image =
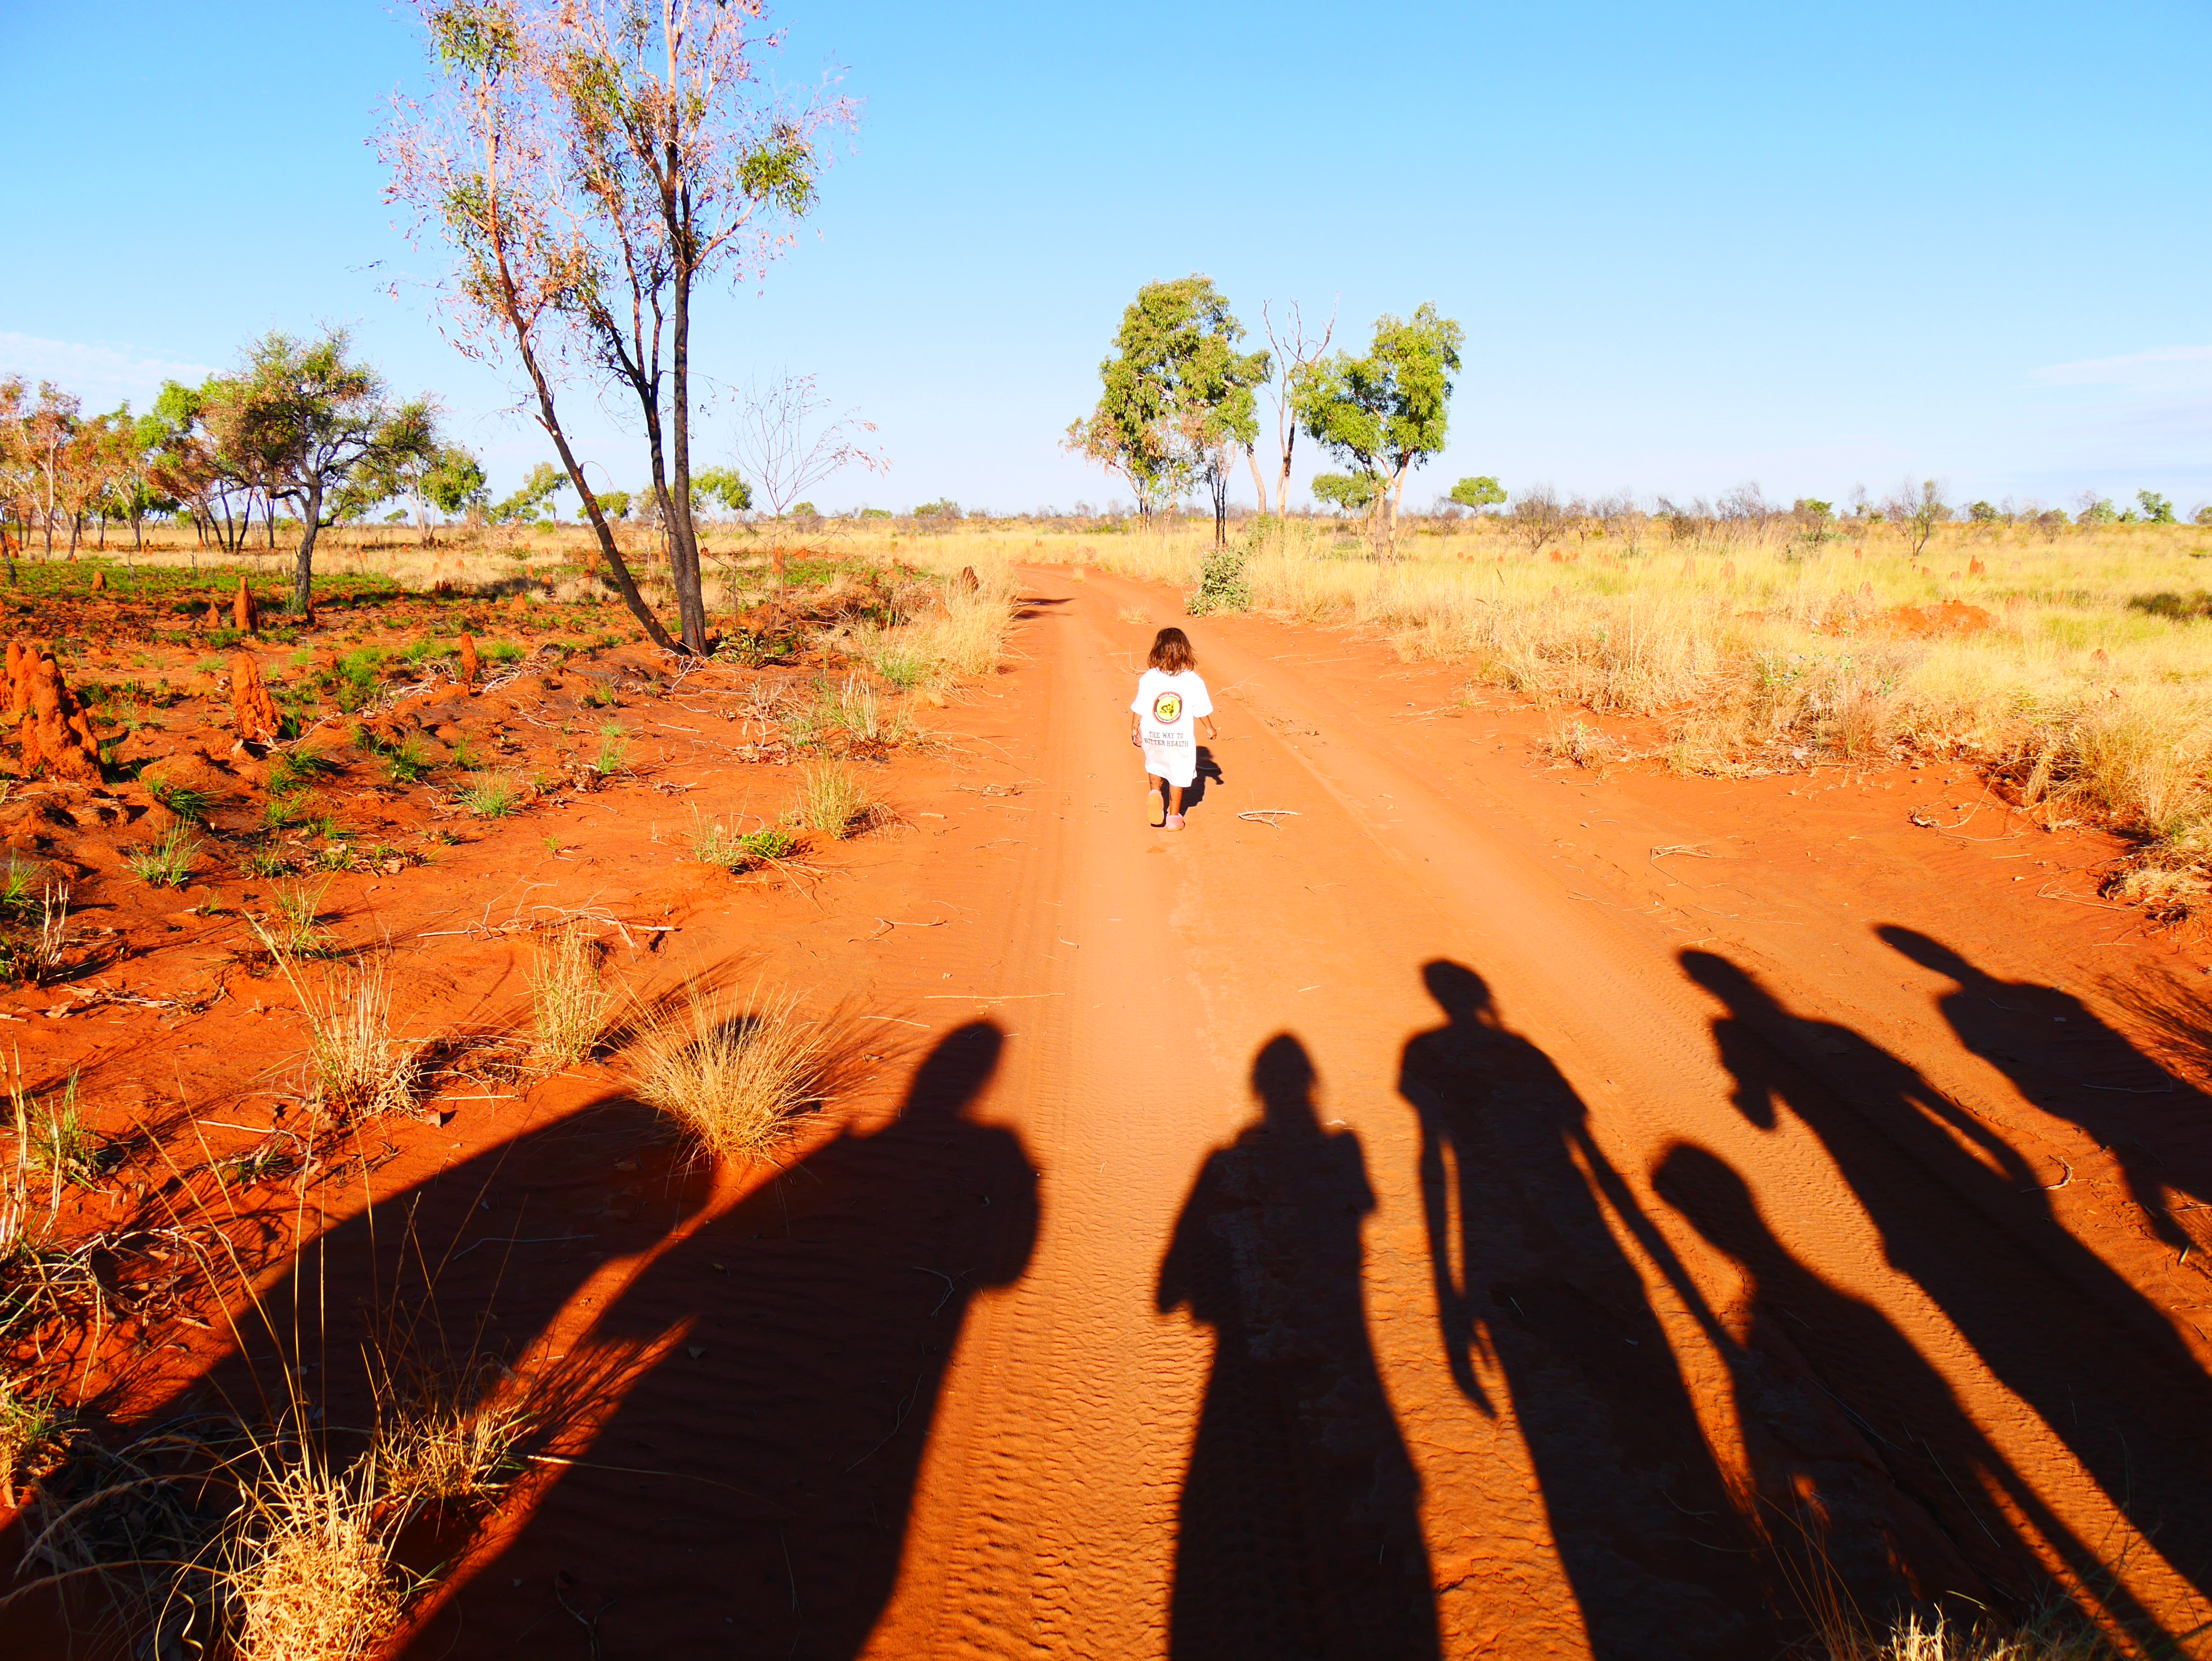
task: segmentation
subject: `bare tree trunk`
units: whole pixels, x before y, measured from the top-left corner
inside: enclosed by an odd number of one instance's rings
[[[1249,444],[1244,447],[1247,459],[1255,487],[1255,512],[1263,514],[1267,511],[1267,495],[1256,456],[1256,445]]]
[[[642,596],[617,546],[596,495],[591,490],[557,417],[550,389],[526,335],[517,329],[519,354],[532,380],[539,405],[539,417],[583,503],[614,581],[628,608],[659,648],[672,652],[679,649]],[[655,472],[659,472],[659,444],[657,430],[653,435]]]
[[[302,536],[296,558],[293,610],[295,617],[303,619],[312,613],[312,585],[313,551],[320,526],[320,510],[323,486],[319,475],[310,473],[301,506]],[[271,521],[273,525],[273,497],[271,501]]]
[[[690,277],[688,259],[680,252],[675,274],[672,354],[672,449],[671,563],[684,643],[693,652],[703,657],[707,651],[706,621],[696,531],[692,512],[689,445],[688,333]]]

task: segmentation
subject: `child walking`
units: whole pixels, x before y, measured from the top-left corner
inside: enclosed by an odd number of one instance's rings
[[[1194,654],[1184,631],[1172,627],[1158,630],[1131,707],[1130,741],[1142,750],[1147,778],[1149,824],[1174,831],[1183,828],[1182,797],[1196,776],[1196,738],[1218,739],[1210,693],[1197,672]],[[1164,805],[1163,785],[1170,794]]]

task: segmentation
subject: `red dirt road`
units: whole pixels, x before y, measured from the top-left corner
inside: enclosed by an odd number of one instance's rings
[[[2092,900],[2085,840],[2026,828],[1938,770],[1717,782],[1553,769],[1531,754],[1535,712],[1455,703],[1456,677],[1345,636],[1239,618],[1190,624],[1224,733],[1184,832],[1149,830],[1123,712],[1152,624],[1181,620],[1174,597],[1133,583],[1033,571],[1018,667],[946,716],[959,765],[899,764],[890,790],[912,829],[860,843],[814,898],[759,888],[708,903],[621,816],[571,813],[576,863],[503,873],[565,905],[606,896],[682,926],[659,958],[731,959],[865,1014],[877,1080],[777,1178],[687,1177],[644,1117],[595,1076],[539,1086],[526,1108],[469,1109],[379,1177],[380,1235],[356,1214],[330,1238],[336,1284],[398,1254],[395,1200],[453,1248],[437,1305],[541,1348],[594,1428],[566,1441],[415,1628],[410,1654],[1093,1657],[1777,1657],[1826,1603],[2015,1602],[2054,1573],[2112,1615],[2197,1653],[2212,1610],[2212,1484],[2206,1482],[2212,1131],[2190,1003],[2167,1025],[2123,1014],[2104,984],[2200,986],[2205,962]],[[456,908],[497,856],[463,849],[439,880]],[[763,782],[738,767],[699,776],[708,809]]]
[[[1018,1032],[983,1113],[1018,1130],[1042,1173],[1042,1221],[1026,1275],[973,1311],[922,1466],[899,1585],[868,1653],[1771,1655],[1799,1628],[1810,1494],[1827,1515],[1826,1555],[1858,1601],[2026,1585],[2029,1567],[2126,1562],[2116,1602],[2175,1634],[2202,1622],[2212,1512],[2203,1495],[2203,1338],[2173,1305],[2203,1305],[2203,1281],[2111,1210],[2129,1174],[2097,1142],[2141,1141],[2152,1191],[2205,1202],[2204,1101],[2180,1093],[2122,1132],[2082,1086],[2179,1090],[2063,993],[1984,980],[2074,937],[2023,943],[2004,867],[1968,893],[1876,860],[1844,885],[1796,879],[1765,814],[1750,824],[1765,858],[1653,861],[1651,849],[1697,843],[1734,806],[1707,784],[1643,794],[1530,768],[1521,745],[1485,745],[1481,717],[1407,721],[1437,676],[1382,672],[1382,654],[1242,619],[1195,628],[1224,727],[1215,781],[1179,836],[1145,830],[1120,711],[1149,630],[1119,618],[1164,599],[1129,583],[1040,580],[1026,670],[994,736],[1024,794],[1003,810],[1002,909],[947,982]],[[2044,1186],[2069,1169],[2093,1214],[2064,1213]],[[1291,809],[1273,828],[1239,811]]]

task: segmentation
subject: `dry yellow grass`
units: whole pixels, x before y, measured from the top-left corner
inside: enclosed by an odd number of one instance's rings
[[[1940,1615],[1929,1618],[1912,1613],[1899,1617],[1886,1633],[1877,1634],[1855,1621],[1825,1621],[1817,1652],[1822,1661],[2118,1661],[2123,1652],[2098,1631],[2073,1617],[2069,1612],[2033,1620],[2023,1627],[1983,1626],[1954,1627]]]
[[[2148,871],[2203,861],[2212,839],[2212,621],[2159,615],[2138,603],[2161,593],[2196,594],[2212,581],[2212,535],[2191,526],[2112,526],[2045,537],[2021,527],[1949,527],[1912,558],[1909,536],[1887,525],[1846,526],[1816,545],[1787,532],[1667,540],[1664,526],[1646,526],[1635,549],[1595,528],[1537,557],[1495,522],[1471,521],[1446,534],[1406,538],[1401,560],[1385,565],[1325,524],[1295,522],[1255,551],[1247,567],[1257,608],[1298,620],[1356,624],[1387,635],[1404,657],[1469,662],[1485,679],[1537,701],[1659,722],[1663,759],[1691,772],[1885,756],[1901,745],[1964,756],[2013,776],[2053,814],[2097,813],[2140,833],[2167,855]],[[1197,532],[1091,538],[1081,556],[1101,566],[1152,580],[1192,586],[1210,538]],[[1922,633],[1899,611],[1949,602],[1978,607],[1989,623],[1972,634]],[[2176,886],[2174,878],[2143,875],[2139,887]]]
[[[605,1030],[614,1001],[614,994],[604,984],[600,943],[585,926],[572,921],[537,939],[529,985],[539,1050],[556,1062],[569,1065],[586,1059]]]
[[[378,1492],[406,1506],[476,1506],[495,1501],[520,1469],[516,1449],[533,1421],[524,1405],[503,1391],[501,1371],[484,1360],[475,1366],[422,1370],[404,1382],[386,1378],[380,1390],[379,1421],[371,1455]]]
[[[403,1586],[390,1559],[394,1510],[380,1504],[368,1460],[337,1473],[316,1457],[304,1457],[245,1484],[222,1575],[236,1621],[235,1651],[240,1661],[347,1661],[375,1654],[398,1621],[403,1608]]]
[[[833,1026],[802,1017],[793,996],[771,997],[744,1010],[726,998],[695,995],[641,1019],[632,1063],[638,1097],[674,1119],[704,1151],[718,1159],[768,1159],[790,1135],[799,1117],[830,1099],[841,1047]]]
[[[789,818],[802,826],[842,839],[866,829],[879,807],[866,784],[849,764],[834,760],[809,764],[799,770],[799,788]]]
[[[1916,553],[1911,531],[1878,520],[1840,520],[1816,544],[1784,520],[1758,528],[1705,520],[1674,532],[1662,518],[1576,521],[1536,554],[1502,519],[1409,526],[1395,563],[1376,563],[1351,524],[1296,519],[1264,537],[1247,567],[1255,608],[1297,620],[1354,624],[1387,635],[1404,656],[1468,662],[1483,679],[1537,701],[1656,722],[1664,737],[1647,752],[1687,772],[1880,758],[1903,745],[1975,761],[2010,778],[2053,816],[2099,816],[2140,835],[2147,845],[2127,892],[2183,905],[2202,896],[2212,835],[2212,620],[2136,605],[2163,593],[2189,599],[2212,586],[2212,532],[2193,526],[2112,525],[2045,532],[2030,524],[1948,525]],[[825,520],[799,538],[813,555],[854,563],[916,564],[947,577],[972,566],[984,580],[977,594],[948,582],[944,611],[883,632],[871,655],[896,683],[933,692],[949,675],[987,673],[1003,654],[1018,562],[1051,565],[1075,576],[1090,565],[1191,588],[1212,535],[1204,520],[1162,519],[1152,528],[995,520],[918,526]],[[331,569],[383,570],[413,587],[524,574],[544,588],[570,593],[585,538],[565,530],[462,533],[430,551],[385,532],[332,532]],[[774,530],[718,525],[708,532],[727,599],[756,581]],[[1972,635],[1918,635],[1896,625],[1895,612],[1954,601],[1982,608],[1992,622]],[[182,552],[141,557],[182,563]]]
[[[322,1110],[335,1119],[356,1119],[402,1110],[412,1104],[420,1086],[422,1043],[394,1035],[390,1019],[391,989],[388,964],[380,958],[326,969],[313,985],[306,979],[275,934],[256,919],[251,924],[290,983],[308,1023],[310,1043],[306,1062]]]

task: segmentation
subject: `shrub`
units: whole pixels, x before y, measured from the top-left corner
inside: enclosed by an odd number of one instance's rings
[[[1198,590],[1188,598],[1186,604],[1188,615],[1198,617],[1220,611],[1243,611],[1252,607],[1252,589],[1245,571],[1249,549],[1236,542],[1212,549],[1202,562]]]

